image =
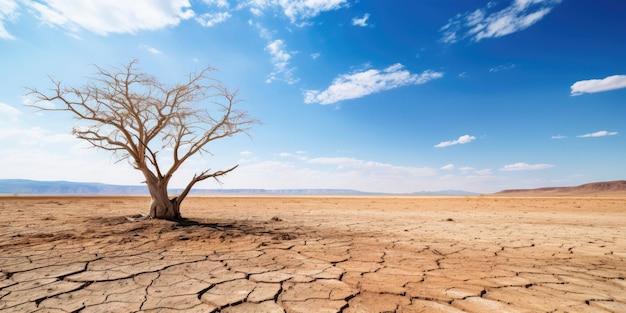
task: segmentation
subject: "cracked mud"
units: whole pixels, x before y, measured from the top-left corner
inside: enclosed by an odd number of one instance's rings
[[[150,220],[132,222],[125,218],[144,211],[150,200],[140,197],[0,197],[0,312],[376,312],[626,312],[626,197],[607,198],[401,197],[194,197],[184,203],[183,214],[189,219],[184,223]]]

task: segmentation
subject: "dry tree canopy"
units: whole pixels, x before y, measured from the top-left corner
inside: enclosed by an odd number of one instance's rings
[[[184,162],[197,153],[208,153],[207,146],[212,141],[248,131],[257,121],[250,117],[247,112],[236,109],[238,91],[230,91],[220,81],[208,76],[216,69],[207,67],[198,72],[190,73],[186,81],[171,86],[139,70],[137,60],[133,60],[124,66],[107,68],[95,66],[96,72],[94,77],[89,78],[85,85],[78,87],[67,86],[50,77],[53,87],[44,92],[31,87],[28,94],[38,100],[33,106],[43,110],[69,112],[77,119],[88,124],[74,127],[73,133],[77,138],[85,140],[93,146],[113,153],[118,161],[127,160],[135,168],[143,172],[150,189],[152,183],[166,186],[174,173]],[[196,174],[185,190],[184,196],[196,182],[209,178],[217,178],[233,170],[237,165],[227,170],[212,172],[208,169]],[[158,161],[157,154],[172,151],[171,160],[165,167]],[[44,105],[43,102],[52,102],[54,106]]]

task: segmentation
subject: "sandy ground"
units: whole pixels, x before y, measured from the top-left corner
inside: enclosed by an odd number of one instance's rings
[[[181,213],[191,221],[184,224],[153,220],[129,222],[125,217],[146,211],[150,200],[142,197],[17,197],[0,197],[0,312],[626,312],[626,197],[547,198],[459,197],[197,197],[186,200]]]

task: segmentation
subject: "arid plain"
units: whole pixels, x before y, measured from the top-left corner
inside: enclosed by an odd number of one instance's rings
[[[225,197],[191,197],[183,204],[182,213],[188,219],[185,224],[156,220],[133,221],[127,218],[147,211],[148,197],[0,197],[0,312],[432,312],[626,312],[626,195],[595,197],[521,197],[499,196],[445,197]]]

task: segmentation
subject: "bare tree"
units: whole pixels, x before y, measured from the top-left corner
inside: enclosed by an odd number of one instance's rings
[[[77,138],[85,140],[95,147],[112,152],[118,161],[126,160],[143,174],[151,197],[150,216],[156,218],[176,220],[181,218],[180,209],[181,204],[196,183],[211,178],[216,180],[235,169],[238,164],[225,170],[212,171],[208,169],[195,174],[179,196],[170,198],[168,194],[168,185],[177,170],[195,154],[209,153],[206,146],[213,141],[247,131],[256,121],[245,112],[233,108],[238,103],[236,91],[230,91],[217,80],[207,76],[216,69],[208,67],[196,73],[191,73],[185,82],[170,86],[138,70],[136,59],[127,65],[108,69],[96,66],[96,75],[83,86],[77,87],[63,86],[60,81],[50,77],[53,87],[44,92],[33,88],[28,88],[28,94],[36,99],[34,107],[44,110],[70,112],[78,120],[87,121],[88,125],[74,127],[73,133]],[[171,162],[163,162],[158,154],[172,151]],[[51,102],[56,105],[52,108],[42,102]]]

